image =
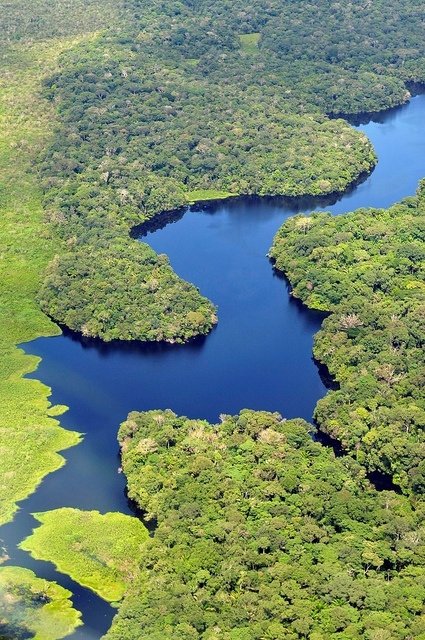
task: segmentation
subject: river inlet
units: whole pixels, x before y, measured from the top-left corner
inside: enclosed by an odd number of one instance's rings
[[[365,181],[340,198],[320,199],[236,198],[226,202],[191,208],[161,229],[142,237],[158,252],[167,254],[177,274],[193,283],[218,306],[219,325],[208,336],[184,345],[102,343],[98,341],[88,341],[70,332],[51,338],[41,338],[25,345],[25,351],[42,357],[39,368],[31,375],[52,387],[52,403],[68,405],[69,411],[60,418],[62,426],[86,433],[82,444],[65,452],[67,465],[47,477],[36,492],[23,502],[13,522],[2,527],[0,534],[10,556],[9,563],[32,568],[41,577],[55,580],[74,592],[74,604],[83,614],[84,625],[71,636],[75,640],[98,640],[110,626],[114,610],[99,598],[58,573],[50,563],[36,561],[16,546],[37,524],[30,514],[64,506],[132,514],[125,492],[125,477],[118,473],[119,464],[117,430],[129,411],[169,408],[179,414],[217,422],[220,413],[237,413],[243,408],[277,411],[287,418],[300,416],[310,421],[316,403],[326,392],[326,387],[312,358],[313,337],[320,327],[323,315],[308,310],[290,297],[286,282],[276,274],[266,256],[276,232],[286,218],[297,213],[321,209],[340,214],[361,207],[385,207],[415,192],[418,182],[425,174],[425,95],[417,95],[410,103],[359,126],[374,144],[379,160],[377,167]]]

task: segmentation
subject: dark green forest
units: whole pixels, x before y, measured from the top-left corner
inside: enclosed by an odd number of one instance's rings
[[[276,269],[287,274],[295,297],[328,314],[315,341],[314,354],[333,376],[336,386],[317,405],[314,425],[269,413],[244,410],[237,416],[222,415],[220,425],[176,416],[171,411],[132,412],[119,430],[123,470],[127,477],[129,497],[152,526],[152,536],[140,545],[139,569],[128,583],[123,603],[106,638],[115,640],[425,640],[424,453],[424,239],[425,187],[422,183],[416,195],[386,210],[368,209],[337,217],[321,213],[289,219],[278,233],[270,253]],[[60,38],[80,36],[61,54],[58,69],[43,81],[40,98],[56,115],[55,126],[36,163],[47,228],[32,233],[58,246],[38,293],[39,306],[56,321],[90,338],[182,342],[209,331],[217,321],[215,305],[175,274],[166,257],[130,237],[133,226],[194,202],[243,194],[309,196],[341,193],[373,170],[378,157],[367,138],[348,124],[349,116],[389,108],[407,101],[416,84],[425,81],[425,5],[417,0],[364,0],[346,3],[302,0],[188,0],[184,2],[128,0],[53,3],[35,0],[36,18],[27,14],[27,2],[14,0],[5,15],[1,38],[12,61],[18,43]],[[20,435],[29,411],[8,404],[7,429],[15,419]],[[377,471],[385,476],[386,488],[379,492],[372,482]],[[335,450],[321,443],[325,433],[335,440]],[[12,143],[25,154],[24,133]],[[76,554],[85,532],[75,531]],[[12,262],[13,285],[22,279]],[[121,559],[125,538],[117,531]],[[21,464],[21,440],[13,453]]]
[[[425,295],[425,181],[417,194],[388,209],[367,209],[336,217],[323,213],[290,218],[277,233],[271,254],[277,268],[287,275],[293,287],[292,293],[310,307],[331,312],[315,339],[314,354],[319,361],[325,364],[338,383],[340,388],[327,394],[317,405],[315,416],[321,429],[336,439],[371,471],[378,470],[393,477],[394,481],[406,491],[422,494],[425,489],[425,399],[424,395]]]
[[[129,332],[125,290],[111,298],[107,291],[122,278],[115,268],[99,259],[96,279],[71,261],[86,263],[94,258],[100,237],[112,255],[121,249],[131,227],[164,210],[173,210],[195,201],[239,194],[319,195],[340,192],[372,169],[377,158],[365,137],[334,116],[388,108],[408,100],[410,84],[424,80],[424,7],[417,0],[334,3],[257,0],[179,2],[128,0],[99,4],[90,0],[79,13],[78,2],[57,4],[37,0],[30,14],[22,0],[15,0],[4,13],[1,40],[7,45],[73,36],[98,29],[97,36],[82,40],[61,56],[60,70],[45,82],[44,94],[56,107],[59,123],[41,161],[41,177],[45,193],[46,218],[69,249],[52,263],[40,299],[43,310],[57,320],[80,332],[110,340],[112,335],[125,339],[160,340],[176,326],[172,340],[185,340],[197,333],[196,326],[182,331],[190,312],[201,314],[200,333],[210,330],[211,306],[192,288],[180,282],[182,306],[172,323],[161,311],[164,305],[153,296],[146,302],[146,319],[141,330]],[[127,247],[124,280],[139,282],[138,290],[145,288],[150,277],[139,265],[146,262],[146,250]],[[170,270],[161,280],[156,296],[166,299],[176,281]],[[58,280],[73,294],[68,300],[55,300]],[[114,306],[113,320],[103,321],[103,307]]]
[[[170,267],[167,256],[157,254],[147,245],[118,238],[114,243],[106,243],[100,238],[98,243],[79,246],[72,252],[65,253],[51,263],[39,295],[39,301],[58,322],[88,337],[98,336],[107,341],[116,339],[129,340],[161,341],[182,343],[195,336],[208,332],[217,320],[214,307],[207,299],[200,296],[196,288],[178,277]]]
[[[89,261],[101,236],[112,254],[128,240],[128,229],[162,211],[175,209],[193,201],[236,194],[320,195],[342,191],[374,166],[376,157],[367,139],[342,120],[328,118],[336,114],[379,110],[407,100],[409,82],[422,80],[424,67],[423,6],[415,2],[334,3],[266,2],[156,2],[149,4],[128,0],[106,8],[118,18],[94,40],[79,44],[62,56],[61,70],[45,83],[45,96],[56,104],[60,123],[41,163],[47,217],[60,237],[67,241],[70,252],[54,261],[40,298],[44,310],[61,323],[72,317],[72,328],[95,336],[162,340],[170,325],[154,298],[148,303],[146,318],[159,319],[161,327],[148,327],[139,333],[126,331],[126,293],[114,295],[114,327],[102,321],[102,309],[112,301],[105,293],[119,274],[99,259],[96,279],[76,268],[68,268],[72,260]],[[184,325],[188,313],[206,308],[204,299],[182,282],[182,316],[174,325]],[[144,252],[127,249],[128,279],[133,281]],[[60,282],[75,294],[66,301],[55,301],[54,269]],[[162,278],[157,295],[165,299],[173,287],[172,280]],[[210,308],[199,325],[208,331]],[[146,286],[146,270],[137,275],[141,288]],[[88,306],[97,319],[87,327]],[[178,329],[173,339],[190,338]]]
[[[244,410],[237,416],[222,415],[220,425],[178,417],[170,411],[132,412],[119,431],[124,471],[128,480],[129,495],[158,527],[142,549],[141,578],[131,585],[107,638],[114,640],[198,640],[301,640],[376,640],[425,638],[425,620],[422,614],[425,595],[424,544],[421,532],[424,507],[390,491],[377,492],[367,481],[363,467],[349,457],[336,458],[331,450],[312,440],[313,427],[302,420],[283,420],[279,414]]]

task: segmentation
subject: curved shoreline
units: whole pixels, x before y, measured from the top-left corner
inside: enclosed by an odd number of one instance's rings
[[[211,202],[211,200],[208,204],[208,206],[215,207],[213,206],[217,206],[217,202]],[[183,213],[189,210],[190,207],[185,207]],[[160,345],[154,343],[152,346],[153,347],[159,346]],[[260,199],[260,198],[253,196],[254,199]],[[23,504],[22,506],[22,511],[24,511]],[[30,500],[31,499],[31,495],[29,498],[26,499]],[[200,206],[206,206],[204,205],[197,205]],[[338,199],[338,197],[335,198]],[[195,206],[196,208],[196,205]]]
[[[412,98],[425,93],[425,82],[407,81],[405,83],[405,87],[408,94],[404,100],[389,107],[373,111],[364,111],[349,113],[339,112],[341,113],[330,113],[325,114],[331,119],[343,119],[345,120],[354,127],[374,121],[379,122],[379,118],[395,112],[409,104]]]
[[[370,170],[362,172],[341,191],[333,191],[319,195],[306,194],[297,196],[281,194],[231,194],[225,197],[221,197],[195,200],[175,209],[161,211],[145,221],[138,223],[130,228],[129,234],[132,239],[140,239],[162,228],[171,223],[178,222],[184,215],[188,211],[207,209],[213,211],[217,207],[225,203],[249,199],[253,201],[271,201],[279,205],[290,207],[300,211],[307,208],[313,209],[319,206],[330,206],[340,199],[355,191],[357,187],[368,179],[373,173],[379,161],[379,157],[376,157],[376,161]],[[409,92],[409,96],[404,101],[387,108],[369,112],[363,111],[353,113],[325,114],[330,119],[344,119],[354,128],[373,122],[380,122],[380,118],[384,118],[389,115],[399,113],[401,109],[408,107],[412,99],[419,95],[425,94],[425,82],[405,82],[406,88]]]
[[[342,191],[334,191],[320,195],[305,194],[299,196],[277,195],[242,194],[233,194],[224,198],[201,200],[183,205],[176,209],[162,211],[149,219],[133,226],[129,231],[129,235],[133,239],[139,240],[163,228],[168,225],[180,221],[188,211],[198,211],[203,210],[213,213],[215,209],[225,204],[231,203],[236,206],[240,201],[261,202],[270,202],[278,206],[287,207],[299,211],[309,208],[313,209],[319,206],[332,206],[337,201],[355,191],[358,186],[366,181],[373,173],[379,161],[378,157],[375,163],[369,171],[364,171]]]

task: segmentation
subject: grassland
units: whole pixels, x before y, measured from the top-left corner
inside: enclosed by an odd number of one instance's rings
[[[71,593],[67,590],[53,582],[38,578],[29,570],[19,567],[7,567],[0,567],[0,638],[12,638],[30,637],[36,640],[60,640],[74,631],[81,623],[81,614],[73,608],[70,598]]]
[[[230,192],[211,189],[200,189],[191,191],[185,194],[189,204],[194,204],[198,202],[205,202],[207,201],[225,199],[236,195],[238,195]]]
[[[103,515],[96,511],[84,511],[68,508],[64,508],[34,515],[42,524],[20,546],[28,551],[36,558],[53,562],[60,571],[67,574],[80,584],[92,590],[105,600],[115,602],[121,600],[128,585],[136,578],[138,571],[138,561],[143,543],[148,539],[148,531],[138,519],[119,513],[108,513]]]
[[[42,272],[58,248],[44,226],[40,191],[36,175],[31,169],[37,155],[49,136],[54,115],[39,93],[42,78],[53,71],[59,54],[68,47],[72,46],[75,40],[53,40],[27,46],[17,45],[2,47],[3,55],[0,61],[0,210],[0,343],[0,524],[13,517],[17,502],[33,491],[44,476],[62,465],[63,459],[58,452],[77,443],[80,437],[75,433],[62,429],[55,417],[64,411],[64,407],[52,407],[49,401],[50,389],[38,381],[23,379],[24,375],[37,367],[38,359],[27,355],[17,345],[37,337],[57,334],[59,330],[38,308],[35,298]]]
[[[11,0],[0,5],[0,302],[0,525],[12,518],[18,502],[30,494],[46,474],[59,468],[65,461],[59,452],[79,442],[79,434],[61,429],[57,418],[66,407],[52,407],[49,401],[50,389],[38,381],[24,379],[24,375],[37,369],[38,359],[27,355],[18,345],[39,337],[59,334],[59,329],[40,310],[35,300],[45,268],[55,254],[61,251],[58,239],[53,239],[43,221],[42,196],[36,169],[40,150],[46,146],[54,130],[56,111],[41,95],[42,81],[56,71],[60,55],[80,42],[94,37],[108,24],[116,23],[119,15],[123,18],[121,4],[111,0],[105,0],[100,7],[98,0],[35,0],[29,3],[24,0]]]
[[[258,47],[260,39],[260,33],[256,32],[251,32],[253,33],[249,33],[238,36],[240,41],[242,51],[246,54],[252,55],[258,53]]]

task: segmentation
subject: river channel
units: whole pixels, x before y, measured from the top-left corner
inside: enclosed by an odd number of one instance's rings
[[[367,123],[358,126],[374,144],[379,160],[377,167],[366,180],[340,198],[287,200],[276,198],[239,198],[202,207],[189,208],[182,214],[164,218],[164,226],[142,236],[157,252],[166,253],[176,273],[197,286],[218,308],[219,323],[209,336],[184,345],[105,344],[84,340],[69,331],[58,337],[38,339],[25,345],[26,352],[40,356],[42,360],[37,371],[31,375],[52,387],[52,403],[68,405],[69,411],[61,417],[62,426],[84,432],[82,444],[65,452],[66,466],[46,478],[37,491],[20,505],[20,510],[13,522],[2,527],[0,534],[10,556],[8,563],[32,568],[39,576],[55,580],[72,591],[74,604],[83,614],[84,625],[70,637],[74,640],[98,640],[111,624],[113,609],[99,598],[56,571],[50,563],[36,561],[16,546],[37,525],[30,513],[64,506],[132,514],[125,492],[125,477],[120,473],[116,430],[129,411],[170,408],[178,414],[218,421],[219,413],[236,413],[243,408],[278,411],[287,418],[299,416],[310,420],[317,400],[326,393],[326,385],[312,356],[313,335],[319,330],[323,315],[309,311],[290,297],[287,283],[275,273],[266,255],[276,232],[286,218],[296,213],[322,209],[339,214],[361,207],[385,207],[415,192],[419,179],[425,176],[425,95],[418,95],[408,104],[375,117]]]

